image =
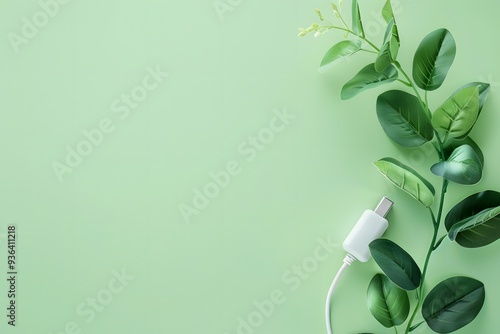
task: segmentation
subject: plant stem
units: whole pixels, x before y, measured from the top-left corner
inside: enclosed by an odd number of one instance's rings
[[[417,313],[420,308],[423,301],[424,283],[430,259],[433,252],[439,245],[442,239],[437,242],[437,237],[440,225],[441,218],[443,210],[444,202],[448,184],[448,180],[443,179],[437,217],[435,216],[433,211],[429,208],[434,230],[432,240],[428,249],[422,273],[420,285],[419,289],[417,291],[417,304],[415,307],[404,334],[408,334],[411,327],[414,319]],[[442,145],[441,147],[440,147],[442,152]]]
[[[375,54],[378,54],[378,52],[362,48],[359,50],[363,51]]]
[[[441,245],[442,241],[446,238],[447,234],[446,234],[442,236],[437,242],[434,247],[434,251],[435,250]]]
[[[410,86],[414,91],[416,95],[419,100],[421,105],[429,119],[430,120],[431,119],[431,115],[426,103],[425,103],[417,89],[408,75],[404,70],[401,65],[398,61],[395,61],[394,63],[398,69],[400,71],[410,84]]]
[[[411,327],[414,319],[422,303],[423,299],[423,291],[425,278],[427,270],[431,255],[434,250],[434,248],[437,237],[439,226],[436,222],[434,215],[431,209],[429,209],[432,217],[434,230],[433,237],[427,253],[422,274],[421,279],[420,286],[417,292],[418,297],[417,304],[415,307],[407,326],[406,331],[405,329],[405,334],[408,334]]]
[[[405,81],[400,79],[398,79],[396,80],[402,83],[406,86],[408,87],[412,87],[411,83]]]
[[[346,28],[333,25],[329,25],[331,26],[322,26],[322,28],[335,29],[343,31],[351,34],[363,40],[371,46],[376,52],[372,52],[374,53],[378,53],[380,50],[376,45],[367,38],[365,36],[359,35],[355,33],[350,29],[346,27]],[[366,51],[370,51],[368,50],[363,50]]]

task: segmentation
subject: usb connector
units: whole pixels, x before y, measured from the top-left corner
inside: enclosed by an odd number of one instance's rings
[[[343,272],[356,260],[363,262],[367,262],[371,257],[369,245],[372,241],[381,237],[388,227],[388,222],[386,217],[394,203],[386,197],[383,197],[377,206],[374,211],[370,210],[366,210],[360,218],[343,243],[343,247],[347,253],[343,261],[343,265],[338,272],[333,281],[328,292],[326,301],[325,312],[326,325],[328,334],[332,334],[331,321],[330,316],[331,312],[331,299],[335,288]]]
[[[375,210],[366,210],[360,218],[343,243],[343,247],[346,252],[361,262],[367,262],[371,256],[369,249],[369,245],[372,241],[381,237],[388,227],[388,222],[385,217],[391,209],[393,202],[386,197],[383,197]]]
[[[383,197],[379,203],[374,211],[375,213],[384,218],[385,218],[394,204],[395,203],[386,197]]]

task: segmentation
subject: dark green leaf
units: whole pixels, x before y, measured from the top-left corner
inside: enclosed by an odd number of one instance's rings
[[[422,314],[425,320],[431,329],[438,333],[450,333],[463,327],[472,321],[479,313],[484,303],[485,297],[485,291],[483,283],[477,280],[466,277],[453,277],[445,280],[432,289],[426,297],[422,306]]]
[[[378,97],[376,106],[378,118],[382,127],[388,136],[397,143],[403,146],[412,147],[420,146],[433,139],[434,133],[432,125],[418,99],[414,96],[405,92],[397,90],[392,90],[384,93]]]
[[[374,276],[370,282],[367,293],[367,303],[370,311],[374,317],[379,323],[388,328],[400,325],[408,318],[410,304],[407,292],[398,287],[383,274],[378,274]]]
[[[325,71],[338,61],[344,58],[346,58],[354,54],[360,50],[362,45],[361,41],[357,40],[346,40],[338,43],[328,50],[321,62],[319,70],[321,72]]]
[[[467,136],[477,120],[479,108],[479,88],[476,86],[470,86],[462,89],[456,92],[435,111],[432,117],[432,124],[435,129],[439,130],[445,134],[445,138],[449,137],[458,138],[463,138]]]
[[[425,90],[430,91],[434,90],[440,87],[444,81],[449,70],[454,60],[456,51],[456,47],[454,39],[450,32],[445,29],[438,29],[425,37],[418,47],[413,60],[413,78],[418,87]]]
[[[445,158],[448,160],[451,155],[455,149],[462,145],[467,145],[471,146],[474,150],[478,157],[482,167],[484,167],[484,156],[481,150],[477,144],[469,137],[465,137],[464,139],[459,139],[449,138],[445,144],[444,143],[444,148]]]
[[[349,81],[343,86],[341,93],[341,99],[345,100],[353,97],[367,89],[374,88],[382,84],[392,82],[396,80],[398,76],[398,70],[393,66],[388,67],[387,69],[381,72],[377,72],[374,67],[374,64],[370,64],[366,66],[359,72]]]
[[[433,204],[435,191],[434,187],[424,178],[414,170],[395,159],[389,158],[384,158],[374,163],[377,168],[395,185],[406,192],[426,207],[429,207]]]
[[[500,238],[500,193],[498,192],[489,190],[472,195],[466,198],[453,207],[447,215],[445,219],[445,226],[449,234],[448,235],[451,240],[454,240],[463,247],[472,248],[481,247],[492,243]]]
[[[421,272],[418,266],[410,255],[398,245],[391,241],[386,239],[377,239],[372,241],[369,246],[372,256],[382,270],[389,278],[395,284],[405,290],[413,290],[419,287],[421,279]]]
[[[357,0],[353,0],[352,3],[352,29],[354,33],[360,36],[365,36],[360,12],[359,5]]]
[[[437,163],[431,167],[431,171],[436,175],[441,176],[448,180],[461,184],[471,185],[479,182],[482,176],[482,164],[479,157],[471,146],[464,144],[455,149],[447,161]]]

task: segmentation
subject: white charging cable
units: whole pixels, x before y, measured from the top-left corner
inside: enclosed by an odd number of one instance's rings
[[[381,237],[388,227],[388,222],[386,216],[394,204],[390,199],[384,196],[374,211],[370,210],[366,210],[360,218],[343,243],[343,247],[347,254],[343,261],[343,264],[337,273],[329,289],[326,300],[325,313],[326,325],[328,334],[332,334],[331,321],[331,301],[334,290],[343,273],[354,261],[358,260],[362,262],[367,262],[371,257],[369,245],[372,241]]]

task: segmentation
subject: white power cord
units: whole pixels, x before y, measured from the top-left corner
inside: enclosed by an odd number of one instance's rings
[[[358,260],[362,262],[367,262],[371,256],[369,248],[369,244],[374,240],[380,238],[388,227],[388,222],[385,218],[394,203],[384,196],[375,210],[366,210],[360,218],[343,243],[343,247],[347,253],[343,261],[343,264],[337,273],[331,285],[327,295],[325,309],[325,317],[327,330],[328,334],[332,334],[331,321],[331,301],[334,290],[338,283],[343,273],[354,261]]]
[[[328,334],[332,334],[331,321],[330,317],[331,311],[331,300],[333,293],[334,290],[343,273],[356,259],[352,256],[349,254],[347,254],[343,261],[344,263],[343,264],[337,273],[332,283],[328,292],[326,301],[325,312],[326,325]]]

